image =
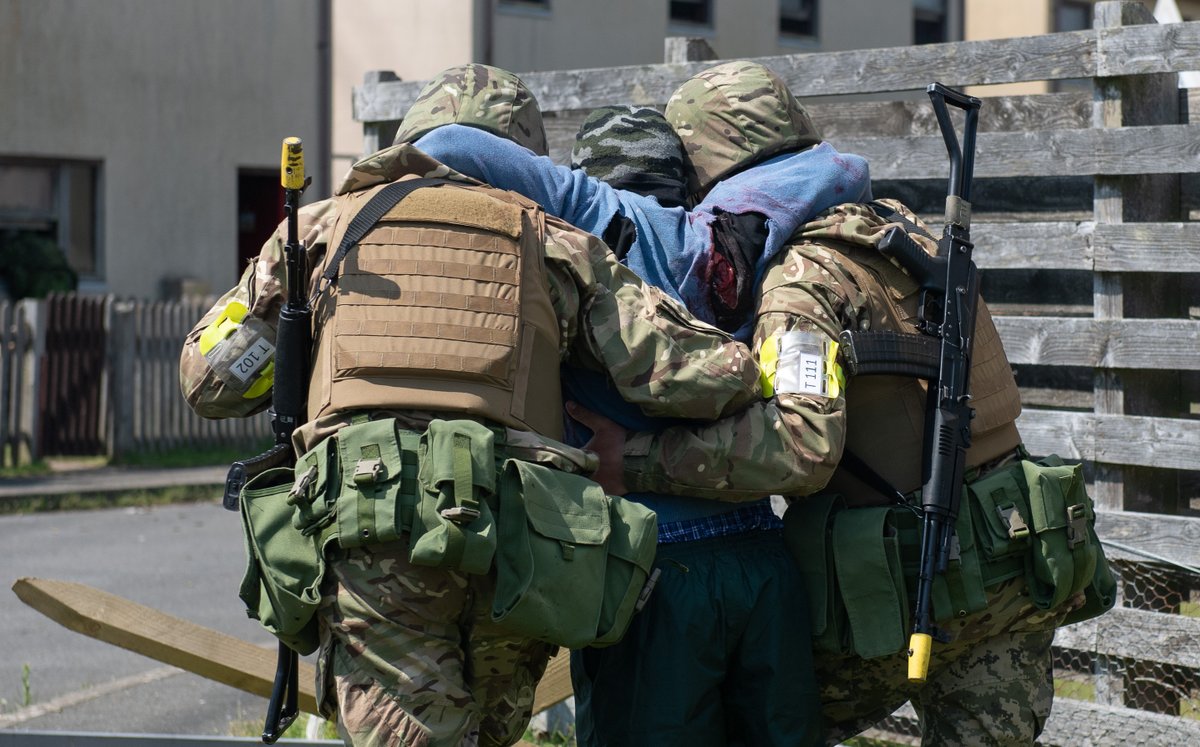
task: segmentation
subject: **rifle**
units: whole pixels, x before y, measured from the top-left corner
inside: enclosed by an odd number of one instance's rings
[[[936,256],[931,256],[900,227],[891,228],[877,246],[884,255],[895,258],[922,288],[917,325],[920,335],[889,332],[841,334],[844,354],[850,374],[906,374],[928,379],[921,495],[923,526],[920,566],[912,634],[910,638],[908,675],[910,682],[926,681],[933,637],[945,642],[946,634],[936,629],[931,620],[931,595],[934,578],[945,571],[955,546],[954,528],[963,487],[966,452],[971,444],[970,422],[975,413],[970,404],[969,377],[979,283],[970,240],[970,192],[980,100],[936,83],[927,88],[950,159],[950,174],[945,209],[945,225]],[[962,149],[947,108],[947,103],[965,111]]]
[[[284,205],[287,227],[287,238],[284,246],[286,298],[280,313],[277,331],[270,419],[275,442],[271,448],[259,455],[233,463],[227,477],[223,502],[226,508],[237,511],[240,493],[248,479],[270,468],[295,464],[292,434],[304,419],[311,351],[311,307],[306,291],[307,277],[305,250],[298,237],[298,213],[301,194],[312,180],[305,176],[302,146],[300,138],[290,137],[283,141],[281,160],[281,185],[284,190]],[[263,743],[273,744],[298,716],[298,654],[280,641],[277,658],[277,666],[262,736]]]

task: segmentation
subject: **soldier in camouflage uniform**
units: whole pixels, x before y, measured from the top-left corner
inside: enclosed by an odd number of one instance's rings
[[[715,329],[691,319],[680,305],[639,281],[598,240],[538,211],[527,201],[476,185],[406,143],[439,124],[458,122],[489,130],[544,153],[545,139],[535,100],[516,76],[480,64],[454,68],[430,82],[403,123],[394,146],[355,163],[333,199],[301,210],[301,230],[314,279],[327,258],[331,237],[338,235],[338,202],[376,185],[417,176],[439,176],[462,182],[469,193],[518,205],[529,227],[543,225],[542,256],[527,258],[529,267],[544,268],[545,297],[555,320],[552,365],[518,369],[521,377],[541,377],[528,387],[528,396],[555,402],[559,393],[539,386],[564,358],[605,371],[622,395],[656,416],[713,418],[742,406],[759,396],[758,373],[746,349]],[[529,718],[535,688],[551,650],[547,644],[504,634],[490,620],[494,573],[475,575],[412,564],[404,540],[332,551],[322,591],[318,692],[323,714],[338,716],[338,729],[348,743],[364,745],[511,744],[519,739]],[[203,352],[205,332],[224,319],[236,322],[222,344],[235,345],[241,331],[257,327],[272,337],[283,296],[282,226],[233,290],[220,299],[187,336],[181,359],[181,388],[191,407],[205,417],[242,417],[267,407],[271,390],[260,379],[239,383],[214,368]],[[341,383],[327,381],[319,351],[336,342],[321,338],[319,325],[307,421],[294,435],[300,454],[327,443],[326,438],[368,418],[394,417],[400,432],[421,433],[434,418],[465,416],[452,405],[341,409],[319,399]],[[551,424],[540,434],[522,426],[525,421],[474,417],[500,435],[509,456],[583,474],[595,468],[595,457],[552,439],[558,429],[559,406],[529,414]],[[442,395],[432,390],[397,396],[437,402]],[[432,237],[462,233],[471,242],[470,232],[449,223]],[[416,190],[408,205],[423,193],[456,194],[461,187]],[[349,254],[342,268],[358,268],[360,247]],[[445,378],[441,390],[454,391],[454,379]],[[438,340],[429,340],[430,353],[443,350]],[[318,297],[316,320],[322,320],[322,299]],[[438,224],[426,212],[424,226]],[[398,329],[379,343],[402,336]]]
[[[735,500],[771,492],[795,497],[785,516],[791,548],[801,561],[812,598],[817,671],[827,741],[832,744],[860,732],[911,698],[927,745],[1032,745],[1049,715],[1052,698],[1050,647],[1055,627],[1084,602],[1084,593],[1073,591],[1059,604],[1035,603],[1032,584],[1019,567],[1002,576],[996,571],[1006,559],[1020,566],[1028,552],[1027,530],[1005,513],[997,542],[1021,547],[1018,555],[992,560],[971,528],[966,499],[958,527],[964,557],[983,558],[979,591],[987,596],[971,607],[942,609],[937,624],[954,638],[952,644],[935,643],[927,682],[917,686],[907,679],[907,606],[904,587],[895,606],[886,607],[884,596],[860,598],[858,619],[834,608],[857,591],[853,570],[868,563],[869,547],[857,544],[827,552],[826,543],[845,517],[882,516],[887,523],[873,535],[882,546],[899,535],[907,587],[914,586],[913,547],[920,535],[898,530],[909,513],[864,480],[865,474],[842,456],[851,452],[909,500],[921,484],[925,385],[914,377],[874,376],[845,381],[833,344],[842,330],[914,330],[918,288],[908,275],[874,248],[884,231],[901,224],[931,253],[936,245],[919,219],[900,202],[886,201],[834,206],[798,230],[760,280],[753,345],[764,374],[766,402],[707,427],[681,426],[650,433],[625,433],[596,415],[584,420],[598,435],[590,445],[604,461],[624,458],[624,484],[631,490],[682,490],[716,499]],[[722,64],[689,79],[671,96],[665,112],[686,146],[690,191],[701,196],[725,176],[820,138],[807,114],[775,74],[752,62]],[[1014,422],[1021,409],[1016,387],[992,320],[981,299],[977,318],[971,378],[975,417],[967,460],[967,483],[979,488],[1028,465]],[[1099,580],[1103,562],[1088,513],[1088,526]],[[886,626],[890,648],[870,635],[879,624]],[[818,373],[807,379],[795,365],[806,358]],[[829,515],[815,508],[839,503],[847,509]],[[975,510],[979,527],[993,519]],[[619,449],[605,447],[619,434]],[[1080,511],[1091,502],[1082,494]]]

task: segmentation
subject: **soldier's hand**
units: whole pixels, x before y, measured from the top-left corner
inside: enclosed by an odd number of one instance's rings
[[[567,413],[574,419],[592,431],[592,438],[582,447],[598,454],[599,466],[591,476],[609,495],[623,495],[628,492],[623,479],[624,473],[623,463],[626,429],[608,418],[587,409],[574,402],[566,402]]]

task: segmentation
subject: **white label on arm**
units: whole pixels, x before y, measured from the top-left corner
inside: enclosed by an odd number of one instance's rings
[[[827,362],[830,352],[826,344],[828,339],[824,334],[817,332],[790,331],[783,334],[780,340],[778,360],[775,383],[775,391],[779,394],[803,394],[826,398],[831,396],[828,387],[828,379],[826,375]]]
[[[237,360],[233,361],[230,369],[232,374],[242,382],[246,382],[264,366],[272,360],[275,347],[265,337],[260,337],[253,340],[249,347]]]

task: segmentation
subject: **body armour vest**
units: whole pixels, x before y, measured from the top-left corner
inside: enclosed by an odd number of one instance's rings
[[[314,356],[308,403],[309,418],[353,410],[431,410],[470,415],[558,439],[562,432],[562,409],[559,376],[559,325],[547,285],[544,256],[545,215],[537,205],[512,193],[481,186],[446,186],[419,188],[393,207],[344,257],[336,284],[316,299],[314,311]],[[352,218],[385,184],[336,197],[338,214],[329,245],[338,246]],[[331,259],[328,254],[313,276],[317,278]]]
[[[873,375],[854,377],[847,382],[847,435],[845,448],[854,453],[901,492],[908,493],[921,488],[927,382],[913,377]],[[1019,391],[990,313],[982,299],[978,301],[969,383],[975,415],[971,424],[971,446],[966,455],[966,468],[977,467],[1014,450],[1021,442],[1015,423],[1021,411]],[[823,246],[841,256],[836,265],[852,276],[854,284],[864,291],[865,308],[858,310],[857,319],[869,319],[871,329],[890,329],[914,334],[921,289],[915,281],[873,247],[839,242],[822,242]],[[852,475],[846,467],[838,467],[829,488],[844,495],[850,505],[875,505],[891,501]],[[915,233],[909,234],[932,251],[934,242]]]

